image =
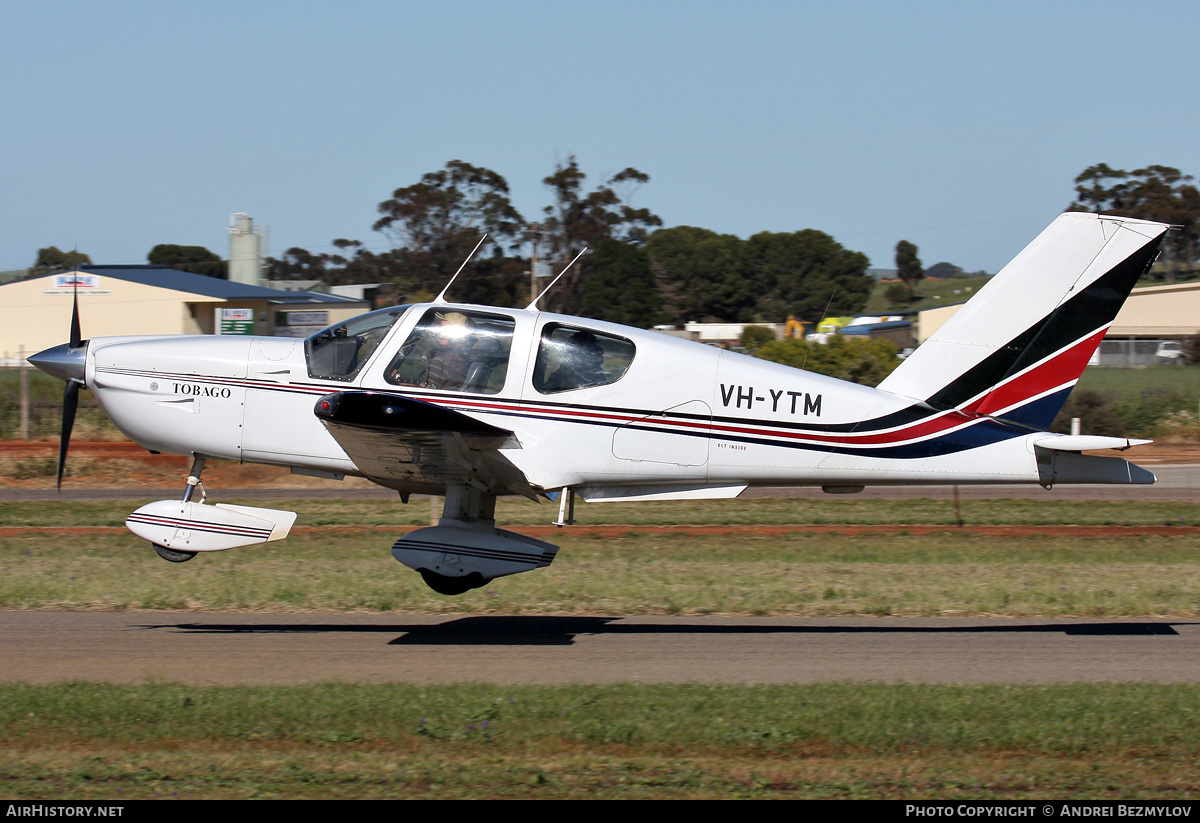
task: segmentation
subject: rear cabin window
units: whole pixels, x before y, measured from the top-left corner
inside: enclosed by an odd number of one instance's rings
[[[410,307],[403,305],[374,311],[326,328],[305,339],[306,360],[309,376],[313,378],[343,381],[349,381],[354,379],[391,328]]]
[[[511,317],[480,312],[442,309],[429,309],[385,370],[385,379],[393,385],[487,394],[495,394],[502,390],[505,382],[515,322]]]
[[[533,377],[533,385],[539,393],[547,394],[610,384],[620,379],[627,372],[635,353],[635,344],[624,338],[588,329],[558,324],[547,324],[542,331]]]

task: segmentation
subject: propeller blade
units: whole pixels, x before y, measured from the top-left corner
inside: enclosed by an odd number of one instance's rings
[[[76,275],[73,286],[73,307],[70,330],[70,348],[74,349],[79,347],[82,343],[79,315],[78,292],[78,280]]]
[[[64,391],[63,404],[62,423],[57,471],[57,487],[60,492],[65,466],[65,462],[77,409],[80,384],[73,380],[68,380]]]

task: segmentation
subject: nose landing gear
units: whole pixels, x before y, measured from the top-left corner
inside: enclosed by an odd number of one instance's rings
[[[219,551],[284,539],[296,519],[296,513],[283,511],[225,504],[207,505],[200,477],[205,460],[195,456],[182,499],[156,501],[141,507],[126,519],[126,526],[136,534],[148,540],[161,558],[174,563],[187,562],[199,552]],[[198,486],[201,492],[199,502],[192,499]]]
[[[200,487],[200,501],[201,505],[206,498],[201,476],[206,460],[195,455],[183,494],[182,501],[185,505],[190,502],[197,487]],[[176,550],[158,543],[152,542],[153,549],[160,557],[169,562],[176,563],[186,562],[194,558],[198,552]]]

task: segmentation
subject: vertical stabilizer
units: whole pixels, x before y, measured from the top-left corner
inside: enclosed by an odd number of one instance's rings
[[[1139,277],[1151,267],[1168,226],[1161,223],[1087,213],[1065,213],[1058,218],[877,387],[882,390],[922,401],[937,409],[952,409],[998,417],[1039,429],[1048,428]]]

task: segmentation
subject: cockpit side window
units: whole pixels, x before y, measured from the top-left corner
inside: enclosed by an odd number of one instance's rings
[[[502,390],[505,382],[515,322],[511,317],[481,312],[444,308],[435,308],[427,311],[386,369],[385,380],[394,385],[486,394],[495,394]]]
[[[533,378],[534,389],[545,394],[610,384],[620,379],[627,371],[635,354],[635,345],[625,338],[593,330],[551,323],[544,327],[539,345]]]
[[[319,331],[305,340],[305,351],[309,376],[313,378],[343,381],[350,381],[354,379],[392,327],[411,306],[403,305],[382,309],[359,316]]]

